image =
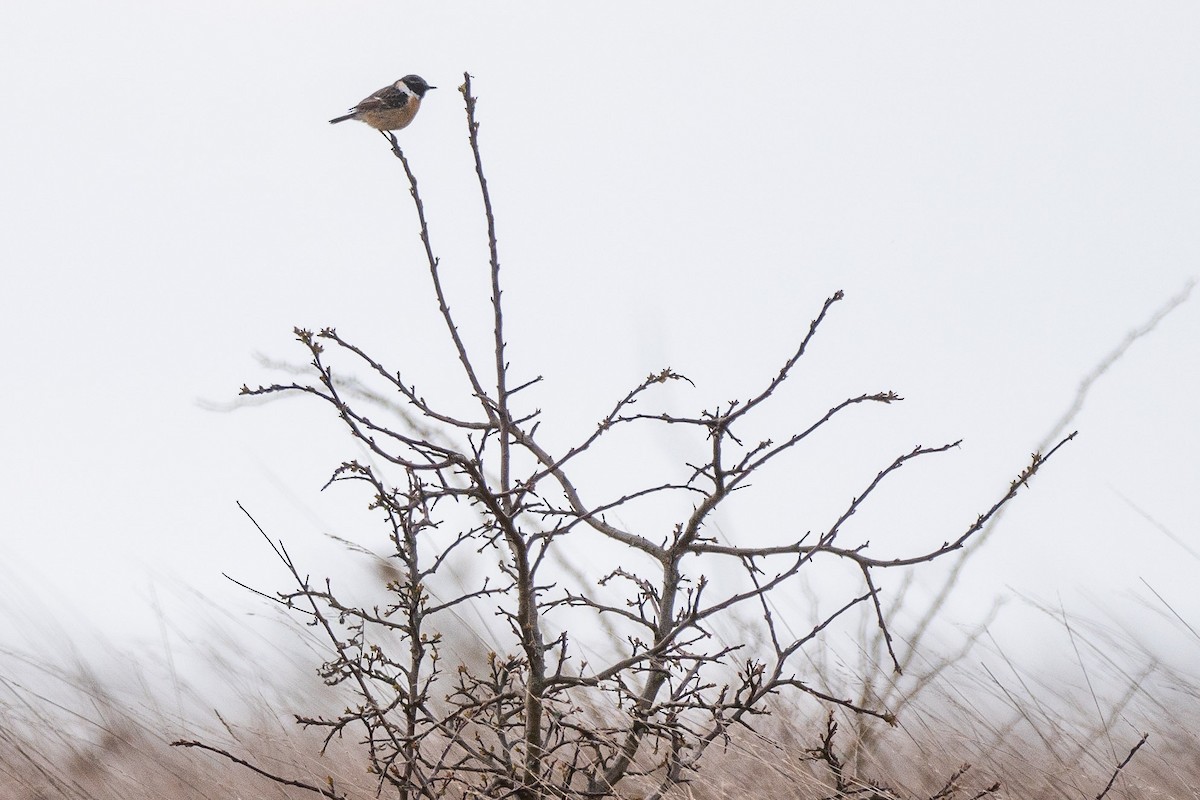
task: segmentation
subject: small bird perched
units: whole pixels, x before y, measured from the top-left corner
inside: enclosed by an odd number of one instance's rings
[[[331,124],[353,119],[361,121],[380,131],[400,130],[410,124],[418,111],[422,100],[427,91],[438,87],[431,86],[418,75],[410,74],[364,99],[351,109],[350,113],[330,120]]]

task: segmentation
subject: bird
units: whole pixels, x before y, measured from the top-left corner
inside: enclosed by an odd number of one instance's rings
[[[352,108],[348,114],[328,120],[333,124],[353,119],[361,121],[380,131],[392,131],[404,128],[411,123],[420,107],[421,101],[426,92],[437,87],[430,85],[418,75],[410,74],[365,98]]]

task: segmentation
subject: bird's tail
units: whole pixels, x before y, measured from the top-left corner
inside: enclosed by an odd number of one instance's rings
[[[355,112],[351,112],[351,113],[329,120],[330,124],[334,124],[355,118]]]

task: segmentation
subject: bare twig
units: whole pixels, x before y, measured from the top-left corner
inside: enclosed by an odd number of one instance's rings
[[[323,788],[271,773],[244,759],[238,757],[225,750],[194,740],[177,740],[170,743],[171,747],[196,748],[211,752],[223,757],[279,784],[303,789],[336,800],[344,800],[346,795],[337,792],[333,787],[332,777],[328,778],[330,788]]]
[[[1128,765],[1139,750],[1147,741],[1149,737],[1149,733],[1144,733],[1138,743],[1133,747],[1125,758],[1116,768],[1108,783],[1102,791],[1096,796],[1096,800],[1102,800],[1112,788],[1123,769]]]

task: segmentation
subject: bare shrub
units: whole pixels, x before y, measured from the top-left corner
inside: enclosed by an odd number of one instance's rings
[[[866,608],[883,642],[891,671],[901,670],[877,587],[878,572],[928,563],[967,546],[1073,433],[1034,455],[992,504],[935,548],[903,554],[877,554],[865,539],[846,534],[847,521],[897,472],[914,460],[951,452],[959,442],[914,447],[885,464],[831,520],[802,531],[785,497],[761,498],[778,505],[780,524],[754,544],[725,541],[713,528],[714,514],[757,475],[778,468],[816,432],[854,407],[898,403],[895,391],[869,391],[834,401],[822,415],[765,439],[742,438],[747,422],[788,383],[843,293],[828,297],[778,370],[740,400],[682,414],[653,405],[658,386],[689,379],[666,367],[615,397],[608,414],[570,446],[554,452],[538,431],[543,412],[524,401],[540,379],[520,379],[507,354],[495,220],[479,149],[476,103],[468,74],[461,88],[487,232],[493,340],[483,354],[468,348],[447,297],[415,176],[394,134],[385,134],[409,181],[433,291],[473,412],[424,395],[402,371],[386,366],[332,328],[295,331],[310,360],[311,379],[241,389],[245,396],[302,393],[329,404],[353,440],[371,455],[337,466],[329,482],[361,484],[388,530],[395,569],[381,605],[349,598],[328,579],[314,582],[280,542],[271,542],[296,585],[276,598],[325,635],[332,652],[319,672],[351,697],[342,714],[297,716],[300,725],[323,732],[326,745],[353,736],[377,786],[403,797],[658,797],[692,777],[708,747],[767,711],[774,696],[793,691],[849,713],[895,723],[893,711],[869,698],[838,697],[799,657],[852,609]],[[657,425],[687,431],[703,446],[704,458],[681,464],[673,475],[603,495],[575,477],[620,430],[645,434]],[[848,566],[859,582],[814,624],[795,631],[776,614],[771,600],[805,573],[833,563]],[[503,625],[491,634],[501,645],[475,658],[447,664],[443,639],[468,609],[491,609]],[[176,745],[210,750],[284,784],[340,799],[350,790],[331,775],[319,782],[286,776],[220,747],[189,738]],[[819,747],[808,754],[835,770],[838,797],[851,793],[833,744],[836,727],[832,715]],[[636,523],[645,508],[681,509],[666,529]],[[380,389],[342,380],[341,358],[368,374]],[[369,416],[370,398],[389,395],[397,413]],[[564,550],[590,554],[579,570],[564,569],[558,560]],[[712,634],[723,619],[743,633],[733,643]],[[446,577],[461,562],[473,565],[469,584]],[[605,631],[607,647],[595,648],[586,636]],[[939,797],[952,797],[959,772]],[[635,463],[635,452],[611,463]]]

